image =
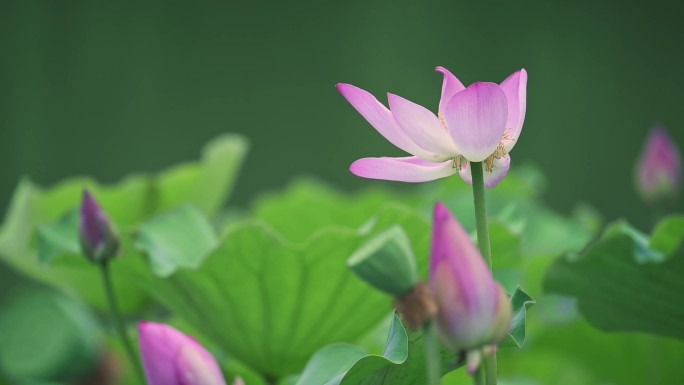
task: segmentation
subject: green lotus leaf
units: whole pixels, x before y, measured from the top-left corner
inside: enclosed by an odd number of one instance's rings
[[[224,230],[221,241],[196,270],[180,267],[166,279],[140,279],[157,299],[179,317],[214,341],[227,352],[269,378],[276,379],[301,370],[311,355],[322,346],[341,341],[356,341],[392,310],[392,300],[360,280],[345,267],[345,262],[360,245],[379,232],[397,224],[413,235],[412,247],[420,265],[427,266],[429,227],[427,219],[419,212],[399,204],[387,203],[357,229],[341,226],[326,226],[318,230],[305,242],[290,242],[262,220],[256,219],[232,224]]]
[[[424,385],[426,380],[425,363],[425,350],[422,332],[406,330],[398,316],[394,315],[385,347],[381,355],[369,355],[362,349],[354,345],[339,343],[324,347],[313,355],[296,385]],[[455,355],[442,350],[441,355],[443,374],[462,366],[462,361]]]
[[[631,230],[627,232],[615,230],[615,226],[611,226],[604,237],[592,245],[581,255],[570,258],[561,258],[554,263],[548,271],[543,285],[547,291],[575,297],[580,311],[587,320],[595,326],[605,331],[639,331],[684,339],[684,308],[680,305],[684,294],[684,248],[679,248],[668,259],[644,257],[660,253],[648,248],[649,240],[645,235],[639,234],[635,236]],[[684,236],[684,232],[679,231],[679,243]],[[658,225],[660,229],[669,225]],[[620,228],[624,228],[624,224],[618,224]]]
[[[136,234],[135,247],[149,255],[152,269],[155,274],[161,277],[170,276],[177,268],[187,268],[196,269],[201,265],[203,258],[218,244],[218,238],[209,220],[196,207],[189,205],[185,205],[178,208],[159,215],[140,225]]]
[[[86,311],[81,303],[59,292],[35,285],[21,284],[15,287],[1,300],[2,311],[0,315],[0,372],[6,373],[20,383],[27,383],[31,381],[67,381],[84,376],[96,366],[101,358],[101,339],[97,332],[98,325],[93,315]]]
[[[526,317],[527,309],[535,304],[535,300],[524,291],[519,286],[511,296],[510,299],[513,311],[513,317],[507,338],[501,343],[501,346],[516,347],[520,348],[524,345],[526,337]]]
[[[684,215],[672,215],[661,220],[653,231],[650,241],[650,247],[668,256],[673,254],[681,244],[684,237]]]
[[[75,291],[97,307],[104,308],[106,303],[99,279],[99,271],[80,255],[77,239],[69,239],[77,234],[77,218],[75,213],[84,188],[90,189],[108,214],[121,230],[122,242],[122,253],[112,267],[114,283],[119,293],[124,311],[134,310],[144,303],[146,296],[129,277],[134,273],[141,275],[147,268],[143,260],[131,245],[130,236],[140,222],[152,216],[187,203],[193,204],[206,214],[215,215],[231,190],[248,146],[245,139],[236,135],[224,135],[209,143],[205,148],[200,162],[181,164],[155,175],[134,174],[113,185],[101,185],[89,178],[73,178],[65,180],[48,189],[41,188],[24,177],[14,193],[3,224],[0,228],[0,258],[14,269],[32,278],[64,288]]]

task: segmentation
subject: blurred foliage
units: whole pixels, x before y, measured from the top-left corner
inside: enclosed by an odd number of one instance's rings
[[[398,316],[394,313],[389,329],[389,334],[381,355],[373,354],[369,355],[360,347],[346,343],[332,344],[321,349],[313,355],[302,373],[297,385],[350,385],[354,384],[383,385],[419,385],[425,383],[425,347],[422,330],[418,331],[406,329]],[[534,302],[524,291],[517,289],[511,296],[514,315],[508,339],[502,343],[500,347],[523,346],[525,339],[525,329],[526,311]],[[441,350],[442,372],[447,373],[464,365],[464,355]]]
[[[649,247],[664,254],[668,257],[672,256],[678,247],[681,247],[682,243],[684,240],[684,215],[671,215],[659,221],[654,229],[651,237]]]
[[[148,255],[152,271],[160,277],[167,277],[180,268],[196,269],[200,267],[205,257],[218,244],[218,237],[210,222],[195,206],[185,205],[157,216],[141,224],[136,234],[135,245],[136,249]]]
[[[355,340],[380,321],[391,309],[391,300],[369,288],[345,268],[345,261],[362,242],[379,231],[397,223],[419,235],[414,245],[424,264],[426,260],[429,225],[426,218],[407,207],[396,204],[389,204],[380,208],[370,223],[357,229],[340,226],[324,227],[313,233],[305,242],[293,243],[274,231],[265,221],[251,220],[231,224],[224,230],[222,241],[207,257],[198,270],[180,269],[166,280],[152,280],[148,289],[158,300],[179,316],[184,318],[230,353],[269,377],[280,377],[300,370],[314,351],[330,342]],[[331,207],[340,202],[330,201]]]
[[[345,357],[338,368],[351,374],[401,370],[420,349],[401,351],[391,349],[393,339],[408,335],[400,325],[382,322],[392,310],[391,298],[371,288],[346,269],[345,262],[361,244],[390,227],[400,225],[410,239],[421,276],[426,277],[429,242],[429,216],[435,200],[443,201],[475,237],[471,187],[455,177],[398,190],[374,187],[347,194],[313,178],[299,178],[285,188],[258,196],[249,207],[223,206],[223,197],[231,188],[245,150],[244,139],[227,135],[210,144],[201,162],[173,168],[156,176],[131,176],[117,185],[100,187],[89,179],[69,180],[49,189],[39,189],[26,180],[20,183],[0,235],[0,252],[4,261],[27,276],[76,292],[97,307],[102,305],[97,271],[79,255],[75,211],[82,188],[88,185],[123,231],[123,253],[112,265],[119,296],[133,316],[167,321],[194,335],[215,353],[229,376],[239,374],[249,379],[248,385],[260,385],[275,381],[293,385],[314,353],[333,349]],[[496,188],[487,191],[495,277],[512,293],[518,284],[538,302],[526,317],[526,295],[517,296],[517,319],[526,319],[526,329],[516,328],[516,337],[528,340],[522,349],[500,349],[502,384],[639,384],[657,369],[661,377],[647,383],[671,383],[684,377],[684,369],[673,361],[684,352],[684,343],[647,336],[610,335],[597,331],[578,317],[574,299],[542,292],[542,282],[548,267],[560,263],[555,256],[580,253],[595,237],[602,218],[588,205],[582,204],[569,216],[552,211],[541,202],[546,183],[538,168],[518,165]],[[678,245],[680,216],[664,221],[650,240],[634,229],[619,228],[617,238],[636,246],[625,249],[648,258],[652,249],[665,256]],[[462,369],[445,376],[445,385],[464,383]],[[379,341],[391,331],[387,350]],[[323,348],[338,342],[360,345],[331,345],[339,348]],[[589,247],[612,240],[610,236]]]
[[[257,144],[235,196],[240,204],[251,202],[251,208],[223,206],[246,148],[244,138],[226,138],[214,153],[210,145],[200,163],[190,163],[158,173],[129,175],[116,185],[101,185],[88,178],[69,179],[44,190],[25,178],[16,187],[0,232],[0,297],[12,300],[8,269],[76,293],[100,309],[104,302],[96,271],[79,255],[75,235],[75,211],[82,187],[90,187],[123,231],[123,253],[112,267],[119,296],[130,317],[156,317],[181,326],[199,337],[213,348],[229,372],[244,374],[248,385],[264,385],[263,372],[300,371],[308,356],[270,365],[279,356],[268,351],[260,303],[286,314],[298,300],[272,301],[307,289],[329,308],[349,296],[326,287],[294,287],[294,278],[280,276],[276,270],[291,271],[286,258],[319,257],[341,274],[343,254],[387,223],[376,222],[386,206],[410,208],[419,219],[405,229],[427,258],[427,236],[419,235],[435,199],[444,200],[470,231],[474,228],[471,189],[456,178],[413,186],[357,179],[345,170],[357,157],[398,154],[332,88],[336,81],[348,81],[381,95],[393,91],[423,105],[436,104],[441,78],[430,69],[445,64],[467,83],[480,79],[499,80],[523,65],[530,72],[529,109],[524,130],[515,152],[511,175],[488,194],[496,278],[511,292],[518,283],[538,301],[527,320],[526,347],[500,350],[501,385],[684,384],[684,344],[678,340],[639,333],[604,333],[582,319],[610,329],[630,328],[678,336],[681,325],[668,319],[662,333],[646,309],[677,313],[682,292],[663,292],[666,284],[681,290],[672,274],[679,269],[682,218],[674,217],[660,223],[650,238],[640,232],[650,213],[631,191],[632,166],[649,125],[662,120],[681,147],[684,142],[679,94],[684,86],[682,50],[672,49],[683,35],[679,3],[658,0],[654,2],[446,2],[438,4],[400,0],[396,2],[293,3],[249,4],[218,3],[194,7],[177,4],[6,1],[0,4],[0,40],[7,57],[0,64],[0,160],[4,166],[0,194],[4,203],[21,174],[50,185],[75,170],[111,182],[130,170],[158,170],[174,160],[192,158],[199,144],[229,127],[249,136]],[[387,335],[388,325],[362,329],[340,318],[324,322],[340,330],[329,339],[344,338],[379,354],[374,334]],[[390,308],[390,301],[356,285],[361,298],[355,307],[343,302],[339,309],[361,310],[379,303],[362,321],[364,328]],[[297,181],[289,187],[255,199],[255,191],[278,187],[298,173],[323,175],[337,186],[374,186],[350,195],[312,180]],[[258,266],[283,287],[275,295],[256,295],[257,286],[248,286],[245,272]],[[541,282],[561,269],[572,279],[565,290],[578,299],[544,292]],[[603,217],[627,216],[636,228],[617,226],[582,252],[601,227]],[[345,250],[309,249],[313,240],[340,233],[348,237]],[[471,383],[461,369],[447,374],[444,385]],[[192,297],[177,296],[176,282],[191,282]],[[631,307],[606,317],[616,298]],[[550,180],[523,164],[522,160],[536,160]],[[81,346],[82,336],[68,332],[65,346]],[[259,334],[242,334],[234,329],[239,319]],[[264,264],[260,256],[286,255],[278,264]],[[582,302],[599,300],[608,305],[587,311]],[[192,307],[200,304],[220,309],[218,315]],[[578,259],[555,259],[569,251],[582,254]],[[294,336],[304,341],[306,329],[297,325]],[[600,206],[601,215],[577,199]],[[284,337],[275,346],[285,355]],[[159,309],[156,302],[165,304],[174,314]],[[542,201],[571,214],[550,210]],[[221,245],[211,245],[213,231]],[[3,305],[1,317],[12,316]],[[167,225],[170,218],[185,224]]]
[[[641,236],[635,237],[635,229],[626,233],[622,223],[611,226],[600,240],[593,244],[579,256],[561,259],[554,263],[547,272],[544,283],[545,290],[576,297],[580,311],[590,323],[605,331],[639,331],[684,339],[684,309],[682,305],[684,294],[684,248],[676,247],[684,238],[684,216],[673,216],[663,220],[657,227],[652,237],[654,245],[663,245],[668,254],[664,256],[657,250],[643,251],[648,248]]]
[[[22,283],[3,293],[0,305],[3,309],[0,313],[0,372],[5,373],[8,377],[22,382],[29,381],[37,383],[44,383],[52,381],[73,381],[87,376],[99,363],[102,357],[102,339],[98,331],[98,325],[92,314],[85,310],[79,302],[62,294],[44,287],[26,283]]]
[[[426,378],[425,365],[425,350],[422,332],[407,330],[397,315],[393,315],[386,343],[382,355],[369,355],[362,349],[353,345],[342,343],[330,345],[316,352],[311,358],[296,385],[354,385],[358,384],[393,385],[416,385],[423,384]],[[445,373],[455,369],[463,365],[461,358],[446,351],[441,351],[442,369]]]
[[[527,310],[535,304],[535,300],[522,290],[518,288],[511,294],[510,299],[513,312],[513,317],[507,339],[501,342],[500,347],[516,347],[520,348],[524,345],[526,337],[526,326]]]
[[[8,213],[0,230],[0,257],[13,268],[36,279],[75,291],[98,308],[106,308],[104,293],[101,289],[99,272],[81,255],[77,236],[77,219],[75,211],[78,206],[83,188],[89,188],[97,198],[104,209],[122,231],[122,250],[117,262],[111,265],[114,280],[124,311],[130,311],[140,308],[146,300],[145,295],[131,279],[133,273],[144,274],[147,270],[143,259],[133,250],[131,237],[140,222],[157,213],[163,212],[181,204],[191,203],[204,213],[213,214],[223,205],[232,188],[247,147],[246,139],[233,135],[223,135],[210,143],[205,147],[201,162],[181,164],[155,175],[132,174],[115,185],[103,186],[88,178],[70,178],[49,189],[41,189],[25,178],[15,191]]]

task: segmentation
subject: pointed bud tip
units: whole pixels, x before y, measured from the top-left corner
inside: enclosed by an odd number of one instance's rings
[[[141,333],[148,329],[151,326],[155,325],[155,323],[150,321],[140,320],[137,325],[139,333]]]
[[[651,129],[648,134],[646,141],[646,147],[652,151],[673,151],[675,145],[673,140],[665,128],[659,124],[655,124]]]
[[[84,188],[82,191],[82,196],[84,201],[94,200],[93,199],[93,197],[91,193],[88,188]]]
[[[449,231],[453,237],[446,237],[449,238],[455,237],[461,242],[467,241],[471,247],[476,247],[465,229],[445,204],[439,201],[437,201],[434,206],[433,213],[433,242],[437,241],[437,234],[445,231]],[[468,246],[462,244],[463,248]],[[447,225],[450,229],[445,229]]]
[[[440,201],[437,201],[434,206],[433,213],[435,217],[441,217],[446,216],[444,215],[450,216],[451,214],[447,207]]]
[[[101,263],[116,256],[119,248],[119,241],[117,231],[114,225],[109,219],[93,195],[88,189],[84,189],[82,195],[82,199],[80,207],[79,224],[79,235],[82,251],[88,259],[96,263]]]
[[[662,135],[668,137],[669,137],[666,130],[662,124],[657,123],[652,126],[650,131],[650,135]]]
[[[81,216],[90,215],[95,215],[101,210],[99,205],[92,193],[85,187],[82,192],[81,209]]]

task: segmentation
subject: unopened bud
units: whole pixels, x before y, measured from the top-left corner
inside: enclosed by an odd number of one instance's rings
[[[226,385],[223,375],[214,357],[201,345],[193,338],[168,325],[142,321],[139,325],[139,345],[146,378],[149,385]]]
[[[102,263],[113,258],[117,255],[119,248],[119,240],[118,233],[114,225],[109,219],[92,195],[88,190],[84,190],[80,211],[79,224],[79,234],[82,251],[87,258],[93,262],[98,263]]]
[[[469,363],[467,368],[472,372],[478,367],[481,354],[490,352],[508,333],[512,319],[512,308],[508,297],[500,285],[496,282],[478,250],[466,232],[443,204],[437,203],[434,210],[432,243],[430,262],[430,285],[434,294],[439,310],[436,318],[439,334],[446,347],[455,352],[466,351]]]
[[[637,189],[642,198],[649,204],[658,203],[670,203],[678,197],[681,180],[681,159],[675,143],[662,127],[657,126],[651,130],[637,164],[636,173],[636,183]]]

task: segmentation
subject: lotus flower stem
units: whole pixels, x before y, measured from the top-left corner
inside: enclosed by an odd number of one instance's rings
[[[485,190],[483,170],[483,162],[471,162],[471,168],[475,213],[478,244],[481,253],[491,270],[492,267],[491,250],[489,232],[487,218],[487,214],[485,198]],[[496,352],[484,358],[484,368],[486,381],[486,385],[497,385],[497,365]]]
[[[104,261],[99,264],[101,270],[103,283],[111,315],[115,324],[121,341],[126,351],[126,353],[130,362],[142,384],[144,384],[145,380],[136,354],[133,348],[126,330],[122,315],[121,314],[115,294],[110,273],[108,261]]]
[[[497,385],[497,360],[496,353],[492,353],[492,354],[484,358],[483,366],[485,374],[486,379],[485,384],[488,385]]]
[[[426,361],[427,385],[440,385],[441,371],[441,362],[440,347],[433,320],[428,320],[423,327],[423,334],[426,357]]]
[[[472,183],[473,189],[475,212],[477,233],[478,245],[482,255],[490,268],[492,267],[490,242],[487,218],[487,212],[485,200],[485,192],[483,170],[483,166],[482,162],[471,162]]]
[[[473,381],[474,385],[485,385],[486,382],[484,369],[481,365],[481,367],[477,369],[475,373],[473,375]]]

